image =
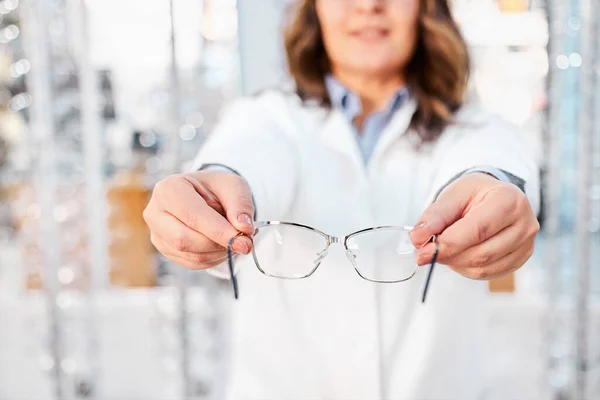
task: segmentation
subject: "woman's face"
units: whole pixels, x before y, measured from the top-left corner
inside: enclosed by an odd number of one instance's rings
[[[412,55],[416,40],[419,9],[419,0],[316,0],[316,8],[321,27],[324,44],[332,66],[333,72],[343,74],[350,73],[354,74],[358,73],[367,75],[396,74],[404,70]]]

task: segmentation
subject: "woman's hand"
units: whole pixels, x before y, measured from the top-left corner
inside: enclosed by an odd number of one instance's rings
[[[436,201],[424,211],[416,227],[410,234],[412,242],[418,248],[417,261],[419,265],[428,264],[432,258],[436,246],[432,243],[420,248],[432,235],[438,235],[437,240],[440,247],[437,261],[448,266],[455,271],[468,278],[480,280],[497,278],[517,270],[529,259],[534,250],[534,239],[539,230],[539,224],[526,196],[514,185],[500,181],[484,173],[474,173],[461,177],[445,188]]]
[[[169,176],[156,185],[149,203],[144,212],[144,218],[150,229],[152,242],[159,251],[175,263],[190,269],[206,269],[220,264],[227,259],[226,248],[229,240],[237,235],[239,231],[250,236],[254,231],[252,217],[254,211],[251,191],[246,181],[235,174],[222,171],[202,171],[193,173]],[[238,253],[247,254],[251,251],[252,241],[242,236],[232,247]]]

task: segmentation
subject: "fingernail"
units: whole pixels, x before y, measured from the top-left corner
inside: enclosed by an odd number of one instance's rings
[[[246,225],[251,228],[253,228],[253,221],[251,217],[247,214],[239,214],[237,220],[238,218],[238,221]]]
[[[247,240],[248,239],[240,239],[233,243],[232,249],[236,252],[243,254],[248,254],[250,251],[250,246]]]
[[[413,228],[412,231],[413,231],[424,228],[427,225],[426,222],[422,222],[420,223]]]
[[[430,261],[426,261],[428,260],[424,257],[420,256],[417,261],[417,265],[418,267],[422,267],[426,266],[430,264]]]

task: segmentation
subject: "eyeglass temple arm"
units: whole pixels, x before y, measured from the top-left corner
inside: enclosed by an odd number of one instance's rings
[[[423,292],[422,299],[422,304],[425,303],[426,298],[428,290],[430,285],[431,279],[435,266],[438,256],[440,246],[435,237],[434,236],[432,240],[435,245],[435,251],[433,255],[428,273]]]
[[[239,292],[237,279],[234,273],[232,245],[237,238],[243,234],[241,232],[237,235],[229,240],[227,247],[227,255],[230,277],[230,278],[233,287],[234,295],[236,301],[239,297]]]

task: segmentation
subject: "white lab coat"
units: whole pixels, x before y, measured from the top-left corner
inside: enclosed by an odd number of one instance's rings
[[[489,387],[485,353],[486,327],[485,323],[487,283],[467,279],[442,266],[436,267],[426,304],[419,303],[427,268],[422,268],[412,280],[395,284],[378,284],[362,280],[353,269],[340,245],[332,245],[329,254],[314,275],[304,280],[281,280],[261,275],[250,256],[237,259],[240,298],[233,307],[231,375],[228,387],[228,398],[241,399],[482,399]],[[380,225],[412,225],[439,189],[458,172],[476,166],[491,166],[503,169],[526,180],[526,193],[536,210],[539,202],[539,186],[536,166],[523,147],[516,128],[474,106],[465,106],[439,140],[415,152],[406,129],[417,106],[411,101],[397,111],[383,133],[369,162],[365,165],[350,124],[341,112],[303,105],[295,96],[276,91],[268,91],[256,97],[238,100],[225,111],[220,123],[198,155],[195,166],[207,163],[221,163],[233,168],[245,177],[253,191],[260,220],[281,220],[309,225],[332,235],[343,236],[359,229]]]

